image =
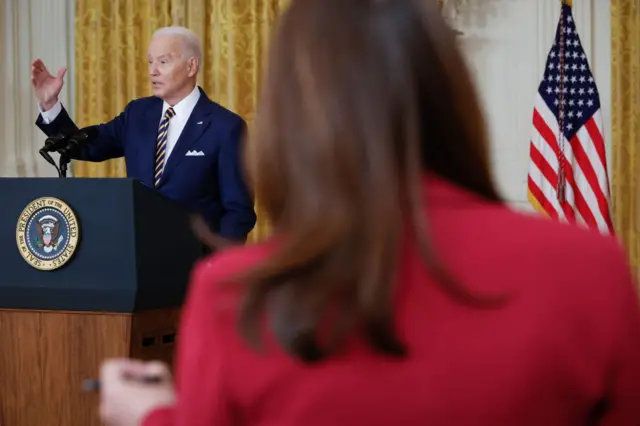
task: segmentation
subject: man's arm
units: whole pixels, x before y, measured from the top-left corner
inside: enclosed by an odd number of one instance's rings
[[[124,130],[128,106],[124,112],[112,120],[104,124],[99,125],[97,135],[94,139],[85,144],[82,149],[72,157],[72,159],[96,162],[104,161],[110,159],[124,156]],[[36,124],[47,136],[51,136],[61,133],[69,135],[78,131],[79,129],[59,101],[53,107],[46,111],[41,109]]]
[[[254,208],[254,201],[252,193],[248,188],[245,179],[245,174],[242,162],[242,148],[243,140],[246,129],[246,124],[241,118],[231,128],[228,136],[222,143],[218,160],[218,178],[221,201],[224,211],[220,221],[220,235],[225,238],[236,241],[245,241],[247,236],[256,224],[256,214]]]

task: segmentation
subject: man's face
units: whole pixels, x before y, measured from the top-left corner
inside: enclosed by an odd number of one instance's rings
[[[149,45],[148,54],[150,78],[154,95],[170,103],[179,101],[191,91],[194,83],[193,79],[196,74],[195,63],[193,59],[183,58],[182,45],[180,38],[176,36],[155,36]]]

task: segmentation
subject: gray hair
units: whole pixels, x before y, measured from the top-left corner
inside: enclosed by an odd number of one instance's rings
[[[160,36],[176,36],[180,38],[182,42],[182,54],[183,60],[193,56],[197,57],[198,61],[198,68],[202,67],[202,48],[200,40],[194,32],[184,27],[178,26],[168,26],[170,27],[159,28],[153,35],[153,37]]]

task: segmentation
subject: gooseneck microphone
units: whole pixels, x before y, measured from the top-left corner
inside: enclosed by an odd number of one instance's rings
[[[96,137],[98,132],[98,126],[90,126],[79,130],[61,142],[56,151],[60,153],[61,156],[72,156],[80,151],[84,145]]]
[[[44,146],[39,150],[42,152],[54,152],[61,148],[65,143],[69,136],[68,134],[63,133],[59,133],[55,135],[50,137],[45,140]]]
[[[49,154],[51,152],[55,152],[63,146],[68,138],[67,134],[61,132],[53,136],[48,137],[45,141],[44,145],[39,151],[40,155],[49,163],[55,167],[58,172],[59,177],[62,177],[59,167],[56,164],[54,160]]]
[[[69,132],[59,133],[46,139],[44,146],[39,151],[40,154],[46,161],[54,166],[58,172],[59,177],[64,178],[66,177],[68,165],[71,161],[71,157],[79,152],[85,144],[97,136],[98,131],[97,126],[91,126],[82,129]],[[59,168],[51,156],[49,152],[55,152],[60,153]]]

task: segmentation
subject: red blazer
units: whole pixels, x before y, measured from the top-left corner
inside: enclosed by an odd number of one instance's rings
[[[236,332],[235,313],[238,295],[217,285],[222,277],[250,267],[270,253],[269,245],[256,245],[225,251],[202,262],[195,269],[179,335],[176,379],[179,398],[176,406],[149,413],[143,426],[321,426],[493,426],[640,425],[640,315],[634,285],[622,250],[614,239],[575,227],[512,212],[505,206],[493,204],[437,179],[431,179],[426,191],[429,221],[438,252],[450,270],[466,285],[479,291],[510,291],[515,295],[507,308],[491,311],[471,309],[454,302],[436,286],[411,245],[405,242],[399,272],[400,296],[396,312],[399,333],[409,349],[409,357],[402,361],[387,360],[354,343],[346,354],[314,367],[305,367],[272,345],[264,356],[251,351]]]

